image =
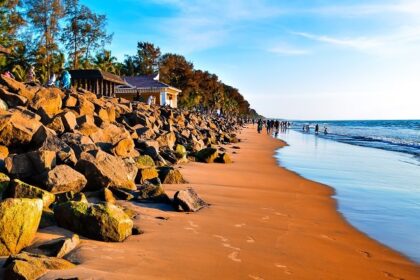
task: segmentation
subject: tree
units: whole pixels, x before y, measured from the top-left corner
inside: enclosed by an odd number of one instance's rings
[[[100,48],[104,48],[106,44],[111,42],[112,38],[112,34],[107,34],[106,29],[106,16],[97,14],[93,12],[86,6],[80,5],[79,0],[65,0],[65,15],[66,23],[62,33],[61,40],[65,47],[68,53],[71,66],[74,69],[78,69],[81,63],[83,68],[87,68],[92,66],[91,59],[92,50]]]
[[[113,55],[112,57],[111,51],[105,50],[101,53],[98,53],[93,61],[94,64],[97,69],[115,74],[117,71],[117,66],[116,64],[117,60]]]
[[[10,50],[11,51],[11,55],[7,57],[0,54],[0,70],[8,69],[12,68],[11,59],[15,54],[16,49],[22,46],[22,44],[18,38],[18,33],[21,28],[25,25],[25,21],[20,11],[20,8],[22,4],[20,0],[0,0],[0,45]]]
[[[45,67],[46,74],[48,78],[53,70],[55,61],[54,58],[59,52],[59,48],[56,39],[59,34],[60,28],[59,21],[64,15],[64,8],[60,0],[25,0],[27,10],[26,15],[34,32],[38,39],[35,55],[37,57],[37,61],[40,66]]]
[[[147,42],[138,42],[137,49],[137,55],[135,58],[136,64],[136,74],[141,75],[148,75],[156,73],[159,69],[159,59],[161,55],[160,48],[154,46],[154,44]]]
[[[126,55],[126,57],[124,61],[121,66],[121,75],[128,76],[134,76],[138,75],[138,70],[137,72],[138,67],[136,61],[136,57],[134,56],[130,56]]]

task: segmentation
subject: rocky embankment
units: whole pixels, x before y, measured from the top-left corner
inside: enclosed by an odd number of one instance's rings
[[[83,90],[72,90],[64,92],[56,88],[45,88],[34,84],[29,85],[1,76],[0,84],[0,256],[9,256],[4,265],[4,275],[6,279],[37,279],[51,269],[65,269],[75,267],[63,257],[79,244],[78,234],[91,239],[119,243],[140,229],[133,229],[132,217],[126,210],[115,204],[116,200],[129,200],[141,202],[155,202],[171,204],[178,211],[196,211],[207,205],[192,189],[181,190],[172,198],[166,194],[162,184],[186,183],[176,165],[190,161],[227,163],[231,162],[229,155],[218,151],[216,147],[220,144],[233,143],[238,141],[234,133],[238,128],[235,122],[202,115],[188,111],[147,105],[142,103],[133,104],[123,99],[98,97],[93,93]],[[75,233],[72,238],[63,238],[49,241],[36,247],[31,246],[37,229],[52,225],[57,225]]]

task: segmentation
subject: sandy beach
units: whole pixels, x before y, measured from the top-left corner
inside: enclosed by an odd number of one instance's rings
[[[169,195],[190,185],[212,206],[193,214],[178,213],[154,204],[143,207],[131,206],[140,213],[135,222],[144,230],[144,234],[130,237],[123,243],[105,243],[83,239],[81,246],[70,257],[81,262],[76,269],[51,272],[41,279],[77,276],[81,279],[420,279],[420,268],[403,256],[371,239],[349,225],[336,210],[336,203],[331,197],[333,189],[305,179],[277,165],[273,152],[284,144],[264,134],[258,135],[253,128],[246,128],[239,136],[243,141],[237,145],[241,149],[232,149],[233,145],[226,147],[235,162],[228,165],[191,163],[180,167],[189,185],[165,185]],[[42,240],[64,232],[56,228],[46,228],[36,238]],[[124,205],[133,205],[129,201]]]

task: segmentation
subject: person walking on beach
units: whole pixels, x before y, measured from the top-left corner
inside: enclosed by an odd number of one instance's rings
[[[324,127],[324,134],[327,135],[328,133],[327,127]]]
[[[259,119],[257,125],[257,130],[260,135],[261,132],[263,127],[263,123],[261,119]]]
[[[319,126],[317,123],[315,126],[315,134],[318,134],[319,132]]]

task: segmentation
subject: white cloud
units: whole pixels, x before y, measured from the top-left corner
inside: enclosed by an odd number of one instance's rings
[[[267,50],[270,52],[281,56],[300,56],[307,55],[311,54],[311,51],[306,49],[297,48],[284,45],[280,45]]]

